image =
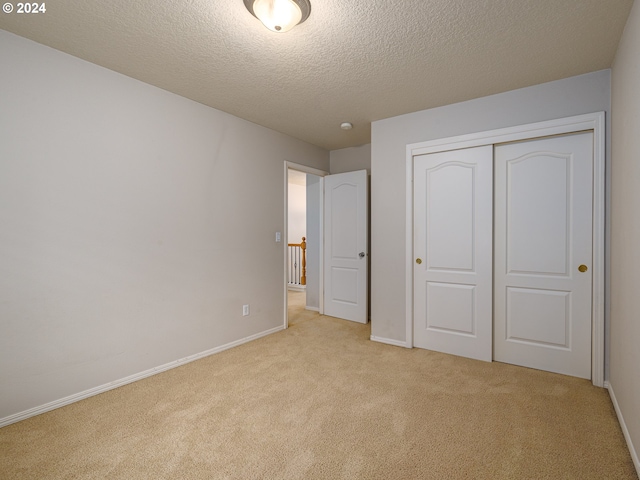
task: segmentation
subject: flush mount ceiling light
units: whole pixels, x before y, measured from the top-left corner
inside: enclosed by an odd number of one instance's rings
[[[296,25],[305,21],[308,17],[310,13],[311,7],[309,0],[244,0],[245,7],[266,26],[270,30],[281,33],[291,30]]]

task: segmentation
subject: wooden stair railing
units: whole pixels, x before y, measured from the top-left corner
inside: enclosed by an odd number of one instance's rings
[[[300,254],[301,271],[299,285],[306,285],[306,237],[302,237],[302,242],[298,244],[288,243],[288,247],[299,248],[301,253]],[[297,280],[295,273],[297,270],[297,258],[296,253],[290,254],[290,260],[292,264],[294,272],[293,279],[291,279],[289,283],[297,284],[296,280]]]

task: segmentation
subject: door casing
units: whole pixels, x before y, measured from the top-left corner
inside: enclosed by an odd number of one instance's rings
[[[592,299],[592,382],[595,386],[604,387],[605,347],[604,343],[605,319],[605,171],[605,112],[594,113],[476,133],[411,144],[406,146],[406,191],[405,276],[406,294],[405,298],[406,320],[406,336],[405,347],[413,348],[413,213],[413,170],[414,156],[426,154],[473,147],[586,131],[593,131],[594,138],[593,153],[593,256],[592,260],[593,272]]]

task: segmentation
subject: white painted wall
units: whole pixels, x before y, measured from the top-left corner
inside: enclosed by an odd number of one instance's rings
[[[307,223],[306,227],[307,235],[307,274],[306,297],[306,306],[312,309],[319,309],[320,305],[320,279],[319,275],[320,269],[320,226],[322,220],[320,216],[320,202],[321,198],[320,185],[320,177],[315,175],[307,174],[306,198],[307,212]]]
[[[366,169],[369,175],[371,172],[371,143],[356,147],[352,147],[330,151],[330,173],[333,174],[364,170]]]
[[[371,306],[372,335],[395,342],[404,342],[406,333],[405,314],[405,234],[406,230],[405,219],[405,161],[407,144],[588,113],[602,111],[609,113],[610,99],[610,70],[606,70],[433,109],[422,111],[374,122],[372,126],[371,191],[371,273],[372,283]]]
[[[640,476],[640,463],[637,458],[640,451],[640,340],[640,301],[638,297],[640,286],[640,92],[640,4],[635,1],[617,52],[612,71],[612,137],[611,262],[611,328],[610,387],[614,395],[628,440],[631,445],[637,470]]]
[[[288,185],[288,243],[301,243],[302,237],[306,237],[306,186],[290,183]]]
[[[0,422],[10,416],[163,364],[282,326],[284,286],[284,245],[275,243],[275,231],[284,231],[282,162],[289,161],[328,170],[329,152],[0,30],[0,299]],[[251,304],[251,316],[241,317],[243,303]]]

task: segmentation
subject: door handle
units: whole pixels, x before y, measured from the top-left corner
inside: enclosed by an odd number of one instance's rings
[[[364,252],[360,252],[359,254],[359,258],[363,258],[365,257],[365,253]]]
[[[417,264],[421,264],[422,263],[422,259],[421,258],[417,258],[416,261]]]
[[[578,267],[579,272],[583,273],[587,271],[588,269],[588,267],[586,265],[582,264]]]

